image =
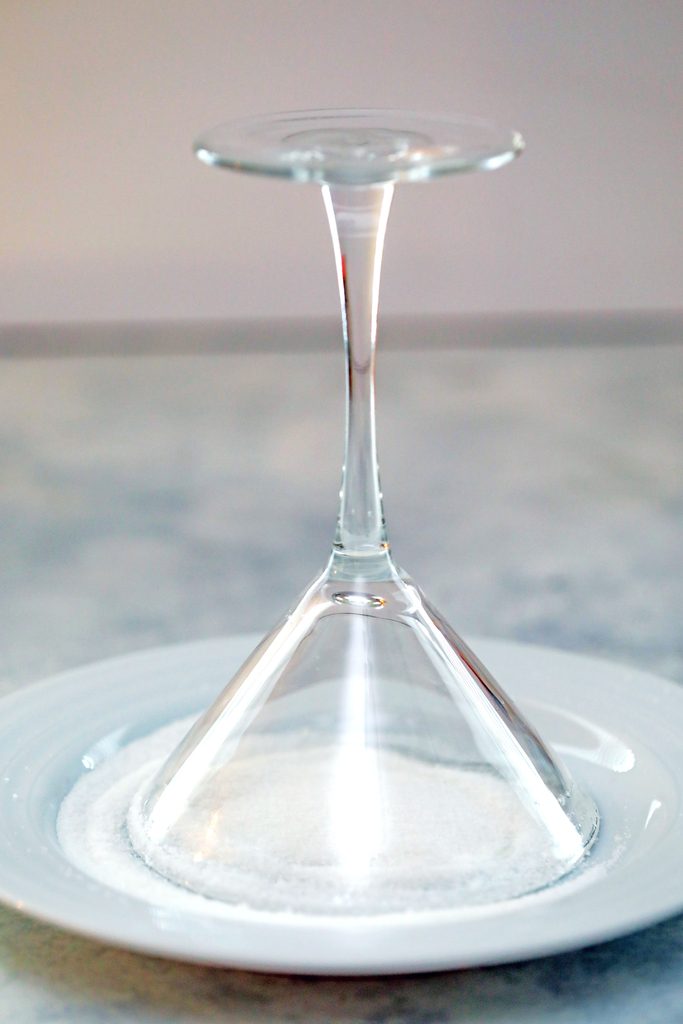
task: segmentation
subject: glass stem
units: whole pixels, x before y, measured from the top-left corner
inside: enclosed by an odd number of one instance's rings
[[[366,575],[376,578],[377,572],[389,566],[388,541],[382,503],[377,456],[375,414],[375,361],[378,303],[381,265],[385,231],[393,194],[393,184],[366,187],[350,186],[324,186],[323,195],[333,240],[340,296],[346,361],[346,438],[339,511],[333,558],[336,571],[356,577]]]

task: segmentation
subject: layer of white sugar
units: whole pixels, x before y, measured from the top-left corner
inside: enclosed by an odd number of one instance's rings
[[[204,913],[222,913],[221,904],[204,898],[170,883],[149,868],[132,850],[126,828],[126,815],[133,799],[140,786],[149,779],[190,728],[194,721],[193,717],[177,721],[125,747],[82,776],[61,804],[57,820],[57,835],[65,857],[85,874],[113,889],[149,902]]]
[[[548,834],[503,781],[492,774],[419,761],[392,750],[361,752],[375,762],[364,766],[356,753],[302,745],[236,758],[213,774],[210,784],[190,806],[191,814],[179,818],[161,845],[150,842],[138,809],[141,788],[190,726],[189,720],[172,724],[125,748],[80,779],[61,807],[57,830],[64,853],[76,866],[108,886],[149,901],[218,914],[237,905],[263,911],[362,915],[473,906],[509,899],[553,883],[572,865],[558,858]],[[157,870],[152,870],[131,848],[128,827],[136,848]],[[219,897],[210,901],[195,893],[203,892]]]

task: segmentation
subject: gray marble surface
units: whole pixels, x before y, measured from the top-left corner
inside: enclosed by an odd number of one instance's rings
[[[334,520],[341,453],[341,355],[313,344],[278,352],[277,343],[229,346],[192,354],[192,345],[132,355],[125,326],[108,335],[108,355],[89,356],[55,344],[51,355],[6,356],[0,378],[0,693],[68,667],[146,646],[269,627],[326,558]],[[458,347],[450,344],[388,346],[380,361],[380,448],[387,513],[396,556],[460,631],[522,640],[607,657],[683,681],[683,323],[679,343],[611,326],[580,344],[555,345],[552,320],[544,327],[550,344]],[[0,908],[0,1022],[204,1021],[267,1022],[597,1022],[660,1024],[683,1021],[683,919],[674,919],[630,937],[576,953],[509,967],[410,978],[345,980],[275,978],[164,962],[97,945]]]

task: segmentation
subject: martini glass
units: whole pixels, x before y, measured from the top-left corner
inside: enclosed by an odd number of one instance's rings
[[[196,143],[197,156],[208,165],[320,185],[331,230],[340,293],[346,366],[346,441],[338,519],[329,561],[278,625],[267,635],[165,763],[141,786],[130,808],[127,828],[133,847],[155,871],[176,883],[215,899],[261,911],[354,917],[437,908],[457,909],[513,898],[554,883],[578,865],[597,832],[598,811],[477,658],[392,558],[382,506],[375,433],[375,350],[381,257],[395,183],[426,181],[448,174],[503,167],[523,150],[521,136],[477,119],[383,110],[322,110],[237,121],[209,132]]]

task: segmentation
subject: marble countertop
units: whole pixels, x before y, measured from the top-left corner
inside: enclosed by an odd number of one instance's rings
[[[69,667],[147,646],[268,628],[325,560],[334,524],[342,443],[342,363],[325,325],[171,326],[9,330],[0,331],[0,642],[0,693]],[[417,322],[381,355],[379,367],[379,440],[387,516],[396,556],[460,632],[528,641],[608,658],[683,681],[683,317],[549,318],[496,324],[478,323]],[[419,977],[349,980],[279,978],[175,964],[108,948],[0,908],[0,1022],[227,1021],[242,1022],[525,1022],[668,1024],[683,1019],[683,917],[591,949],[521,965]]]

